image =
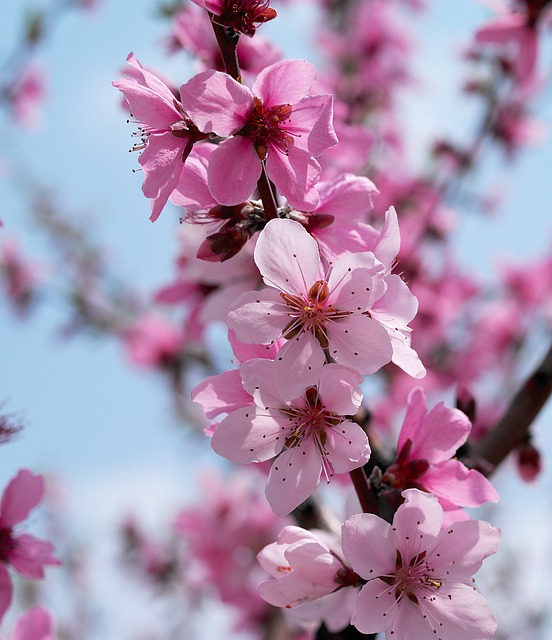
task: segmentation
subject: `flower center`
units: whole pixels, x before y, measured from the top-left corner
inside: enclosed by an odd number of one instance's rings
[[[258,156],[261,161],[265,159],[270,144],[274,145],[286,154],[288,146],[293,144],[293,137],[282,128],[285,123],[289,122],[292,111],[291,104],[285,104],[267,108],[259,98],[254,97],[254,109],[250,116],[249,121],[240,133],[251,138]]]
[[[12,536],[12,529],[0,529],[0,562],[7,562],[9,558],[12,554],[16,547],[16,542]]]
[[[348,311],[342,311],[331,305],[327,305],[329,290],[328,283],[324,280],[319,280],[311,286],[306,296],[289,294],[281,291],[280,295],[289,307],[288,316],[292,318],[283,331],[283,337],[288,340],[297,336],[300,332],[311,331],[323,349],[327,348],[329,344],[326,328],[327,321],[338,320],[352,313]]]
[[[275,10],[269,7],[269,0],[227,0],[225,8],[220,15],[214,17],[214,21],[226,27],[230,27],[241,33],[251,36],[254,35],[256,28],[254,23],[264,23],[278,16]]]
[[[414,604],[419,604],[419,597],[426,598],[431,597],[431,592],[441,587],[443,583],[440,579],[434,576],[432,570],[429,565],[425,560],[426,552],[424,551],[413,557],[408,564],[404,564],[400,553],[397,550],[396,567],[396,571],[394,579],[391,583],[396,585],[395,596],[398,601],[404,593]]]

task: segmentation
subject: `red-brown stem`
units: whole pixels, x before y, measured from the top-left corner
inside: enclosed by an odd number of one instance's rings
[[[475,448],[473,452],[476,458],[483,458],[491,464],[493,469],[502,462],[511,451],[523,441],[533,421],[549,397],[552,393],[552,346],[532,375],[526,381],[514,397],[500,420],[495,426]]]
[[[371,489],[364,469],[360,467],[349,472],[350,476],[352,480],[359,500],[364,513],[371,513],[379,516],[379,508],[378,503]]]
[[[226,73],[237,81],[241,83],[242,81],[237,54],[237,46],[239,39],[239,34],[234,32],[230,33],[227,29],[213,21],[213,14],[209,13],[214,33],[220,50]],[[258,181],[257,186],[262,201],[266,219],[269,220],[278,217],[277,206],[274,193],[268,178],[264,162],[263,161],[261,175]]]

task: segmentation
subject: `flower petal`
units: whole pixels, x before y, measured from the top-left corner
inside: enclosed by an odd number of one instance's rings
[[[26,519],[30,511],[36,507],[43,497],[44,491],[44,481],[42,476],[33,474],[32,472],[26,469],[22,469],[18,473],[9,483],[4,492],[0,506],[0,527],[3,529],[10,529],[16,524],[21,522]]]
[[[265,68],[261,71],[252,87],[253,94],[261,98],[266,106],[271,107],[289,103],[293,105],[303,98],[310,90],[316,79],[316,71],[313,65],[304,60],[282,60]]]
[[[253,191],[261,174],[262,166],[253,146],[248,138],[237,136],[225,141],[219,145],[211,155],[208,171],[208,183],[211,194],[218,203],[229,206],[242,203],[250,198]]]
[[[383,575],[387,575],[394,572],[396,559],[396,545],[390,524],[375,515],[362,513],[350,516],[342,526],[342,542],[344,556],[354,571],[367,580]]]

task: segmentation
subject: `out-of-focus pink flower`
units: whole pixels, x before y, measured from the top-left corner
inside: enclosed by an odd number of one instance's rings
[[[266,68],[260,73],[251,90],[225,74],[217,71],[206,71],[195,76],[181,88],[183,103],[200,129],[224,136],[235,136],[221,143],[211,155],[208,172],[210,191],[217,202],[226,205],[234,205],[248,200],[255,188],[265,161],[268,175],[280,192],[294,207],[310,211],[318,202],[318,195],[314,187],[319,178],[320,166],[315,158],[337,142],[332,123],[332,97],[328,95],[308,95],[317,75],[311,63],[299,60],[284,60]]]
[[[352,254],[335,262],[328,273],[323,272],[317,243],[298,222],[286,219],[270,220],[258,238],[254,258],[268,289],[242,294],[229,311],[228,323],[242,342],[268,344],[280,338],[287,339],[276,359],[278,378],[289,378],[290,366],[299,385],[312,382],[313,371],[325,361],[324,349],[328,349],[332,358],[339,363],[358,370],[362,374],[373,373],[391,360],[414,377],[422,377],[426,372],[410,344],[408,324],[416,314],[417,301],[398,275],[389,275],[385,267],[371,252]]]
[[[0,505],[0,621],[10,604],[12,596],[12,583],[7,569],[9,565],[25,578],[34,579],[44,578],[44,566],[60,566],[62,562],[54,556],[54,548],[51,543],[38,539],[28,534],[18,534],[14,531],[14,527],[26,519],[30,511],[36,507],[43,497],[44,491],[44,481],[42,477],[23,468],[10,482],[4,492]]]
[[[29,129],[35,129],[42,123],[42,104],[46,95],[46,89],[43,70],[37,67],[29,66],[19,73],[16,84],[12,89],[10,95],[12,108],[14,117],[20,124]]]
[[[313,621],[324,622],[329,631],[336,632],[349,625],[357,589],[362,583],[358,575],[353,572],[344,559],[340,543],[337,537],[325,531],[307,530],[294,526],[287,526],[280,532],[277,541],[264,548],[257,556],[259,563],[274,579],[261,583],[259,593],[264,600],[275,606],[295,609],[293,619],[304,623]]]
[[[158,218],[170,195],[179,182],[182,169],[194,143],[207,137],[197,129],[182,105],[167,85],[154,74],[144,69],[131,52],[127,58],[127,63],[133,67],[132,77],[115,80],[112,85],[122,92],[129,106],[132,115],[140,125],[138,134],[141,138],[141,143],[134,146],[132,150],[142,150],[139,161],[144,171],[145,177],[142,189],[145,196],[152,200],[152,213],[150,218],[153,222]]]
[[[42,606],[35,606],[30,609],[17,620],[16,624],[10,640],[55,640],[54,625],[54,620],[50,611]]]
[[[32,262],[24,256],[19,246],[13,238],[6,238],[0,246],[0,275],[3,279],[8,297],[14,308],[19,314],[25,314],[29,309],[35,297],[36,289],[44,270],[43,266]]]
[[[141,317],[131,326],[126,328],[122,335],[125,342],[130,361],[135,365],[147,367],[162,367],[178,356],[181,352],[185,342],[185,338],[181,329],[177,328],[165,318],[159,315],[150,313]]]
[[[277,13],[273,8],[269,7],[270,0],[191,0],[197,5],[214,14],[213,21],[225,27],[232,28],[239,32],[249,36],[254,36],[257,27],[256,23],[261,24],[271,20],[277,17]]]
[[[253,400],[253,405],[248,397],[246,403],[232,412],[218,426],[211,440],[213,449],[221,455],[239,463],[263,462],[275,458],[270,471],[266,488],[266,496],[273,510],[279,514],[287,514],[309,497],[315,490],[323,473],[328,482],[335,473],[346,473],[367,463],[370,453],[368,439],[360,426],[345,418],[356,413],[363,398],[359,384],[363,380],[356,371],[336,364],[329,364],[314,370],[315,380],[313,385],[291,379],[290,374],[282,380],[275,372],[274,360],[256,359],[243,363],[240,371],[244,389]],[[232,400],[239,402],[239,396],[232,393]],[[303,388],[297,393],[298,385]]]
[[[436,498],[414,488],[403,492],[405,500],[395,514],[392,525],[372,514],[357,514],[347,519],[342,528],[342,543],[346,561],[359,576],[367,581],[357,597],[351,622],[361,632],[367,634],[385,632],[387,640],[428,640],[432,638],[445,638],[449,640],[464,640],[468,638],[487,640],[494,637],[496,630],[496,621],[486,601],[474,587],[472,577],[479,569],[484,559],[497,551],[501,536],[501,531],[482,521],[465,521],[443,528],[443,511]]]
[[[499,496],[491,483],[478,471],[470,469],[453,457],[460,446],[466,442],[471,430],[471,424],[466,415],[457,409],[446,407],[442,402],[427,411],[424,391],[419,386],[409,394],[407,411],[398,441],[398,452],[396,460],[386,471],[382,481],[399,490],[417,488],[427,491],[436,495],[444,509],[447,523],[468,517],[459,506],[476,507],[486,502],[496,502]]]

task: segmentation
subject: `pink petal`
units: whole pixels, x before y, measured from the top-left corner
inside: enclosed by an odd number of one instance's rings
[[[0,506],[0,527],[4,529],[10,529],[16,524],[21,522],[26,519],[30,511],[36,507],[43,497],[44,491],[44,481],[42,476],[34,474],[26,469],[22,469],[18,473],[9,483],[4,492]]]
[[[342,538],[343,552],[347,561],[355,572],[368,581],[380,575],[387,575],[394,572],[396,560],[396,547],[390,524],[373,514],[357,514],[348,518],[342,526]]]
[[[274,364],[273,360],[255,358],[245,362],[241,366],[240,370],[243,386],[255,399],[256,404],[260,407],[267,407],[278,409],[286,406],[286,401],[295,398],[282,398],[274,378]]]
[[[239,83],[227,74],[219,71],[208,70],[198,74],[181,87],[182,104],[198,128],[205,132],[212,132],[222,136],[229,136],[234,134],[244,127],[253,108],[253,96],[249,88]]]
[[[242,203],[248,200],[255,189],[261,173],[262,165],[249,138],[239,136],[229,139],[220,144],[212,154],[208,169],[208,183],[211,194],[217,203],[229,206]]]
[[[298,506],[314,493],[319,482],[321,471],[321,460],[320,455],[311,439],[305,439],[302,443],[289,449],[285,449],[274,462],[271,468],[267,482],[265,493],[269,503],[274,512],[279,515],[286,515]]]
[[[265,68],[261,71],[252,87],[253,94],[261,98],[267,107],[283,105],[289,103],[293,105],[303,98],[310,90],[316,79],[316,72],[314,66],[305,60],[283,60]]]
[[[381,323],[392,329],[396,327],[405,327],[415,316],[418,309],[418,302],[415,296],[411,293],[406,284],[398,275],[393,274],[385,277],[385,281],[387,289],[384,295],[378,300],[374,304],[371,310],[372,316]]]
[[[412,602],[404,595],[397,607],[396,619],[392,627],[393,633],[392,637],[405,638],[414,638],[417,640],[434,640],[441,637],[439,634],[442,628],[437,625],[437,633],[431,625],[434,620],[433,616],[431,619],[427,613],[425,618],[424,613],[431,608],[424,603],[420,605]],[[389,632],[386,637],[391,637]],[[448,636],[443,636],[448,639]]]
[[[126,62],[138,71],[133,72],[133,77],[141,84],[153,90],[157,94],[164,99],[168,105],[174,105],[174,95],[168,86],[159,77],[142,66],[140,62],[136,58],[132,52],[127,56]]]
[[[290,144],[285,154],[273,144],[270,144],[266,165],[268,176],[275,184],[281,194],[286,197],[291,205],[303,211],[312,211],[319,203],[319,195],[314,187],[318,181],[320,173],[320,166],[310,153]]]
[[[212,419],[222,413],[229,413],[239,408],[253,404],[253,398],[243,387],[239,369],[222,372],[224,373],[212,376],[205,379],[193,389],[191,393],[192,400],[200,404],[207,418]]]
[[[13,589],[11,579],[6,568],[3,564],[0,564],[0,622],[11,604]]]
[[[409,489],[402,492],[405,502],[398,508],[393,520],[393,528],[398,548],[402,555],[404,562],[408,561],[426,548],[437,536],[441,528],[443,517],[443,510],[436,497],[415,489]]]
[[[357,371],[340,365],[331,363],[324,366],[320,375],[320,381],[318,386],[320,396],[326,409],[340,415],[354,415],[358,410],[362,401],[362,392],[360,388],[363,378],[359,375]]]
[[[398,608],[395,594],[391,587],[380,579],[373,579],[363,586],[357,597],[353,613],[351,619],[351,624],[357,628],[360,632],[366,634],[377,633],[386,629],[393,625],[398,612]],[[402,636],[406,640],[407,636]],[[417,637],[416,640],[422,640]]]
[[[285,313],[286,307],[277,292],[272,289],[266,289],[261,291],[246,292],[237,299],[228,312],[227,321],[229,328],[233,330],[239,340],[248,344],[268,344],[278,339],[289,319]]]
[[[54,640],[54,636],[53,619],[51,613],[43,607],[38,606],[34,606],[24,615],[19,618],[11,640]]]
[[[192,211],[197,211],[209,209],[215,206],[216,203],[210,192],[208,187],[207,172],[210,155],[215,150],[214,146],[205,144],[197,147],[191,152],[182,168],[178,185],[169,198],[173,204],[184,207]],[[208,149],[208,153],[204,152]]]
[[[345,421],[332,428],[326,430],[326,434],[327,438],[326,447],[329,453],[329,460],[333,468],[336,473],[346,473],[365,464],[369,459],[371,453],[367,436],[363,429],[357,424],[349,421]]]
[[[447,528],[442,530],[437,540],[428,553],[428,562],[436,569],[436,573],[446,573],[449,580],[468,581],[480,568],[484,559],[495,553],[499,548],[501,541],[501,531],[485,521],[467,520],[454,523]]]
[[[419,483],[430,492],[438,496],[442,496],[456,505],[467,507],[477,507],[487,502],[497,502],[499,498],[498,494],[491,483],[477,470],[469,469],[458,460],[452,459],[429,468],[424,475],[419,478]]]
[[[328,551],[327,547],[316,540],[312,540],[304,539],[293,544],[286,550],[285,556],[293,570],[299,573],[313,584],[325,585],[327,593],[336,589],[335,576],[337,571],[343,567],[341,561]]]
[[[298,148],[306,150],[316,158],[327,149],[337,145],[337,138],[333,126],[333,97],[329,95],[317,95],[305,97],[293,107],[290,120],[284,124],[284,130],[294,137],[294,145]]]
[[[480,640],[489,640],[495,636],[497,625],[496,620],[485,598],[472,587],[461,583],[450,584],[445,583],[441,589],[434,592],[435,598],[427,605],[427,610],[431,612],[432,619],[438,621],[443,625],[438,627],[438,633],[448,640],[466,640],[466,638],[476,638]],[[433,633],[431,638],[436,638]]]
[[[53,545],[49,542],[38,539],[28,534],[24,534],[15,538],[16,546],[9,559],[11,565],[24,577],[33,579],[44,578],[44,566],[59,566],[63,563],[54,556],[55,549]]]
[[[443,402],[439,403],[423,416],[419,423],[422,404],[425,408],[425,397],[420,388],[412,391],[408,401],[408,408],[403,428],[405,435],[401,433],[399,443],[403,442],[406,438],[410,438],[413,444],[410,453],[410,459],[425,459],[434,464],[450,459],[461,445],[466,441],[471,429],[471,423],[465,414],[458,409],[446,407]],[[417,420],[411,423],[410,416],[411,406],[419,405],[413,410]]]
[[[258,239],[254,254],[255,261],[266,284],[282,291],[294,294],[306,294],[310,288],[319,277],[320,262],[318,246],[316,242],[301,224],[289,219],[276,219],[268,222]]]
[[[260,584],[258,590],[259,594],[265,601],[274,606],[289,608],[301,603],[328,593],[327,587],[318,585],[313,585],[309,580],[294,572],[277,579],[267,581]]]
[[[351,315],[338,320],[327,326],[327,331],[330,344],[330,355],[339,363],[358,370],[362,374],[371,374],[378,370],[384,365],[391,361],[392,353],[391,343],[387,333],[381,325],[364,315]]]
[[[276,456],[284,445],[285,439],[284,433],[286,426],[277,416],[253,406],[238,409],[223,420],[217,428],[211,440],[212,449],[220,455],[238,463],[262,462]]]
[[[373,208],[373,196],[379,192],[373,182],[366,177],[349,174],[344,174],[331,182],[319,183],[318,188],[320,195],[320,203],[316,212],[326,213],[340,218],[345,217],[350,220],[363,221],[367,212]]]
[[[392,362],[398,366],[406,373],[412,377],[418,379],[424,378],[427,372],[424,366],[415,350],[410,347],[410,335],[407,329],[396,329],[388,333],[390,338],[393,352],[392,358]]]
[[[386,212],[384,225],[379,235],[373,251],[376,256],[386,267],[390,269],[396,256],[398,255],[400,247],[400,235],[397,216],[395,208],[392,206]]]
[[[324,363],[325,359],[323,351],[312,333],[308,331],[303,333],[285,343],[278,353],[274,362],[274,375],[276,384],[282,397],[288,399],[294,399],[302,395],[307,387],[315,385],[318,381],[320,370]]]
[[[182,120],[182,115],[174,106],[174,97],[171,92],[171,100],[164,96],[160,96],[158,91],[149,88],[140,84],[133,79],[122,79],[112,82],[113,86],[120,90],[124,95],[127,101],[133,117],[139,122],[143,124],[147,130],[168,130],[170,124]],[[170,92],[169,88],[165,87],[165,89]]]

